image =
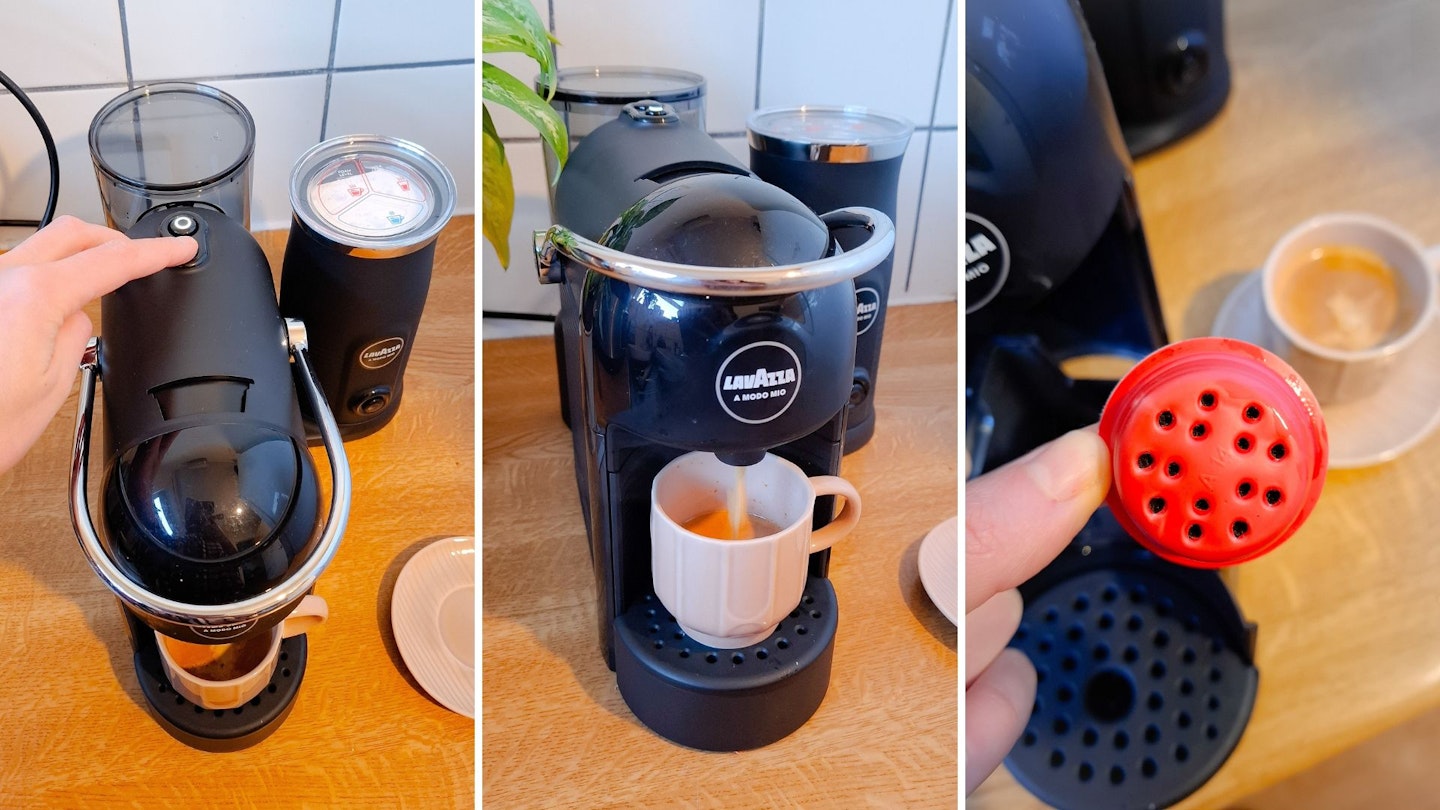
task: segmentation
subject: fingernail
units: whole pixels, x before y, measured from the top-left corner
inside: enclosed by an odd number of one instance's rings
[[[1025,462],[1025,471],[1040,490],[1052,500],[1058,502],[1068,501],[1086,491],[1103,483],[1103,470],[1109,453],[1104,443],[1093,430],[1076,430],[1064,435],[1042,448],[1040,452]]]

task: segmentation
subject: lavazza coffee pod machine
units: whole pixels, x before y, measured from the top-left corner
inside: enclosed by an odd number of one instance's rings
[[[1310,422],[1297,380],[1266,388],[1247,384],[1269,360],[1235,341],[1190,341],[1168,345],[1126,147],[1100,63],[1077,4],[1061,0],[1017,4],[998,0],[973,0],[966,5],[966,474],[981,475],[1062,434],[1098,422],[1112,452],[1117,490],[1054,562],[1022,586],[1025,612],[1011,644],[1035,663],[1039,679],[1033,712],[1005,764],[1018,781],[1046,803],[1065,810],[1170,807],[1200,788],[1224,765],[1245,730],[1258,694],[1257,627],[1246,620],[1217,569],[1261,553],[1303,519],[1324,467],[1323,428]],[[1071,376],[1066,360],[1093,355],[1142,360],[1122,381]],[[1264,474],[1232,481],[1229,472],[1265,460]],[[1169,544],[1135,542],[1169,521]],[[1296,484],[1283,498],[1268,477],[1284,474]],[[1292,522],[1265,532],[1261,524],[1290,510]],[[1266,519],[1219,520],[1232,508]],[[1297,432],[1278,439],[1281,424]],[[1225,465],[1224,475],[1202,468]],[[1240,436],[1223,428],[1240,424]]]
[[[574,440],[575,464],[597,586],[600,647],[628,706],[644,724],[670,740],[704,750],[742,750],[766,745],[794,731],[815,712],[827,688],[838,615],[835,592],[827,578],[829,551],[812,555],[803,599],[770,637],[746,648],[719,651],[688,638],[654,595],[650,570],[649,510],[652,479],[667,462],[688,451],[710,451],[732,465],[751,465],[771,451],[814,475],[839,472],[855,361],[855,278],[883,261],[894,245],[893,225],[873,208],[842,208],[818,217],[791,195],[758,179],[722,147],[662,102],[632,102],[578,143],[560,177],[554,198],[557,225],[535,237],[541,281],[562,285],[557,347]],[[845,228],[861,228],[868,237],[850,252],[841,252],[834,234]],[[821,502],[816,508],[816,526],[829,522],[834,504]]]
[[[192,236],[200,246],[191,262],[126,284],[101,301],[103,340],[92,340],[83,361],[70,487],[72,523],[85,558],[122,607],[140,689],[156,721],[172,736],[203,751],[232,751],[255,744],[274,732],[291,711],[306,669],[307,647],[304,634],[283,640],[279,664],[266,689],[242,707],[211,711],[191,703],[171,687],[161,665],[155,632],[197,644],[235,643],[266,633],[295,609],[333,558],[348,520],[352,484],[340,433],[309,360],[304,323],[281,318],[267,258],[247,229],[254,122],[241,102],[213,87],[177,83],[140,87],[115,99],[96,114],[89,140],[109,224],[133,237]],[[104,403],[98,504],[92,509],[88,485],[95,392],[101,382]],[[329,463],[330,503],[322,509],[321,485],[307,445],[302,413],[317,422]]]

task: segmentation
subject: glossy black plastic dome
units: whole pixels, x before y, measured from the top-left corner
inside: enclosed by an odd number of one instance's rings
[[[301,449],[287,433],[254,425],[217,423],[189,427],[146,440],[120,454],[109,478],[106,496],[109,553],[133,581],[164,597],[201,604],[221,604],[259,594],[281,582],[303,564],[314,544],[318,496],[312,468],[301,460]]]
[[[638,257],[691,265],[719,267],[768,267],[814,261],[828,255],[832,244],[828,229],[813,212],[787,192],[751,176],[711,173],[682,178],[661,186],[625,211],[598,240],[603,244]]]

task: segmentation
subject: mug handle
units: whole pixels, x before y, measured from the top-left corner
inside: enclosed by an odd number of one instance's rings
[[[295,610],[282,621],[282,638],[288,638],[304,633],[328,619],[328,604],[323,598],[313,594],[308,594],[301,601]]]
[[[817,497],[828,495],[840,495],[844,501],[842,509],[829,524],[812,533],[809,552],[814,553],[828,548],[851,531],[859,520],[861,511],[861,501],[857,490],[846,480],[837,476],[817,476],[809,479]]]

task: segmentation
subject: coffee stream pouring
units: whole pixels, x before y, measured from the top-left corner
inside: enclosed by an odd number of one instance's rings
[[[133,237],[192,235],[200,244],[193,261],[127,284],[102,299],[103,339],[92,341],[84,357],[70,490],[73,525],[88,562],[122,605],[141,690],[160,724],[174,737],[203,750],[226,751],[250,746],[272,733],[289,713],[303,676],[308,652],[303,634],[285,639],[270,686],[250,701],[229,711],[209,711],[178,696],[163,673],[155,632],[184,641],[205,644],[234,643],[265,635],[304,599],[336,553],[348,516],[352,486],[340,433],[309,361],[304,324],[280,317],[269,263],[246,227],[253,122],[238,100],[200,85],[165,85],[131,90],[103,108],[91,126],[91,146],[110,223]],[[318,422],[329,461],[330,503],[322,512],[320,480],[306,445],[301,411]],[[99,504],[92,510],[88,491],[92,420],[97,383],[104,398]]]
[[[556,333],[563,399],[569,411],[577,475],[597,586],[600,641],[626,703],[643,723],[670,740],[705,750],[742,750],[766,745],[794,731],[814,713],[826,691],[837,621],[836,593],[827,579],[828,549],[811,555],[801,601],[770,636],[739,649],[711,648],[686,636],[655,595],[651,573],[650,510],[653,479],[669,462],[690,451],[708,452],[733,465],[752,465],[771,453],[796,464],[809,476],[836,474],[842,457],[856,341],[854,278],[884,260],[894,243],[890,218],[870,208],[845,208],[818,217],[791,195],[756,178],[715,141],[660,102],[640,100],[580,141],[561,175],[553,197],[557,226],[536,235],[537,265],[543,282],[562,284]],[[833,233],[853,226],[869,234],[852,252],[840,252]],[[834,505],[825,498],[816,508],[816,528],[829,522]]]

